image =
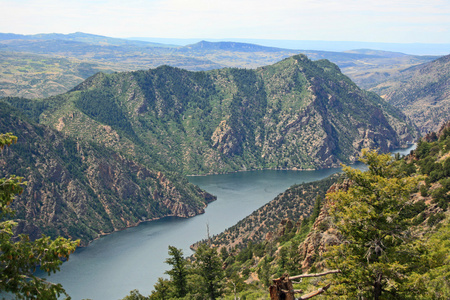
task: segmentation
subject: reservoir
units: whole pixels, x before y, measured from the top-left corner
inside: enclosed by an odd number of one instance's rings
[[[197,241],[204,239],[207,235],[207,225],[211,236],[217,234],[232,226],[294,184],[319,180],[340,171],[339,168],[312,171],[282,171],[268,170],[241,172],[221,175],[199,176],[188,177],[189,181],[199,186],[210,193],[217,196],[217,200],[209,204],[204,214],[189,219],[175,218],[167,218],[142,224],[101,238],[91,243],[88,247],[79,249],[70,256],[70,260],[61,265],[61,271],[46,278],[52,282],[61,283],[73,300],[86,299],[102,300],[121,299],[127,295],[131,290],[138,289],[140,293],[146,296],[150,294],[158,277],[168,277],[163,273],[170,267],[163,262],[168,258],[168,246],[172,245],[183,250],[185,257],[192,254],[189,246]],[[397,151],[407,155],[412,148]]]

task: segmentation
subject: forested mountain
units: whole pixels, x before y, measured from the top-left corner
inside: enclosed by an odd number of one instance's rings
[[[202,174],[266,168],[279,169],[306,169],[336,166],[341,162],[353,161],[358,151],[364,147],[374,147],[386,151],[414,140],[416,136],[414,128],[408,125],[404,116],[375,95],[361,90],[327,60],[313,62],[301,54],[273,65],[252,70],[236,69],[224,69],[205,72],[191,72],[166,66],[144,71],[110,74],[98,74],[88,79],[68,93],[43,100],[26,101],[8,98],[10,104],[29,112],[41,123],[79,139],[97,142],[146,163],[160,163],[166,168],[180,171],[186,174]]]
[[[2,132],[14,132],[18,139],[17,144],[3,150],[0,160],[0,177],[11,174],[23,176],[27,182],[24,192],[13,204],[16,213],[15,217],[18,222],[17,233],[28,233],[32,239],[39,238],[42,232],[53,237],[63,236],[81,240],[81,245],[85,245],[100,235],[109,233],[139,224],[139,222],[161,218],[167,216],[191,217],[202,212],[207,203],[214,200],[213,196],[188,183],[186,179],[174,173],[160,171],[155,167],[149,168],[111,149],[106,148],[96,143],[68,137],[55,130],[35,123],[20,112],[4,103],[0,103],[0,127]]]
[[[391,104],[403,111],[418,127],[423,135],[429,132],[433,132],[437,131],[450,114],[450,54],[432,62],[405,70],[401,75],[391,80],[382,83],[370,89],[376,92]]]
[[[3,98],[2,111],[3,116],[0,131],[17,133],[20,144],[4,153],[2,159],[7,167],[2,172],[26,176],[29,184],[17,207],[19,219],[26,220],[19,229],[35,234],[42,231],[54,235],[60,234],[89,241],[98,235],[134,225],[141,221],[169,215],[190,216],[202,212],[203,206],[213,198],[189,184],[178,174],[203,174],[267,168],[278,169],[304,169],[329,167],[352,161],[363,147],[376,147],[386,151],[414,140],[417,131],[405,121],[404,116],[375,95],[361,90],[327,60],[314,62],[300,54],[273,65],[252,70],[238,69],[224,69],[205,72],[193,72],[166,66],[146,71],[106,74],[100,73],[88,79],[68,93],[40,100],[31,100],[20,98]],[[6,164],[15,160],[19,163]]]
[[[366,88],[394,75],[408,67],[431,61],[434,57],[409,55],[396,53],[368,50],[358,50],[346,52],[339,52],[308,50],[296,50],[262,46],[253,44],[230,42],[202,42],[185,46],[176,46],[107,37],[77,32],[70,34],[53,34],[21,35],[0,33],[0,54],[4,60],[0,69],[0,97],[13,96],[32,98],[40,98],[63,93],[93,74],[85,67],[92,66],[91,70],[100,70],[105,72],[122,71],[130,71],[153,68],[163,65],[168,65],[193,71],[217,69],[227,67],[254,68],[276,63],[285,58],[301,53],[314,60],[327,59],[335,63],[360,86]],[[77,72],[78,65],[82,65],[86,72]]]
[[[392,299],[447,299],[450,295],[450,285],[447,279],[450,269],[450,213],[450,122],[446,122],[437,133],[433,132],[424,137],[413,152],[405,157],[378,154],[374,151],[363,151],[362,161],[369,167],[364,171],[344,167],[345,173],[340,176],[306,184],[293,186],[266,205],[223,233],[199,244],[195,247],[215,249],[216,256],[222,259],[221,289],[216,290],[226,298],[241,297],[268,299],[269,289],[272,299],[283,299],[287,296],[302,294],[306,300],[312,295],[321,295],[327,299],[357,298]],[[173,293],[178,277],[171,273],[170,280],[159,281],[149,299],[162,299],[161,293]],[[197,275],[198,259],[185,264],[186,274]],[[189,288],[184,292],[189,296],[196,292],[197,284],[188,275],[185,280]],[[280,281],[290,283],[290,289],[284,288]],[[325,189],[328,189],[325,198],[321,198]],[[295,283],[294,279],[303,278]]]

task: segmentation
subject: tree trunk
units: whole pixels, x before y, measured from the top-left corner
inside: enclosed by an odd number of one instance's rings
[[[378,273],[377,278],[374,284],[374,298],[375,300],[379,300],[381,296],[382,290],[382,275]]]

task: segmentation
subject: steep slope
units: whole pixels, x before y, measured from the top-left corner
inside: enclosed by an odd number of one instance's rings
[[[385,152],[415,139],[415,129],[407,124],[404,116],[375,95],[361,90],[338,70],[337,66],[327,61],[313,62],[301,54],[284,60],[274,65],[251,70],[239,69],[224,69],[205,72],[191,72],[166,66],[151,70],[104,75],[100,73],[90,78],[68,93],[41,101],[20,102],[22,110],[45,102],[46,107],[35,116],[40,122],[74,137],[89,141],[94,140],[146,163],[161,164],[166,168],[190,174],[202,174],[266,168],[310,169],[335,166],[342,162],[353,161],[358,151],[364,147],[376,147]],[[18,105],[15,100],[7,100],[13,105]]]
[[[0,102],[0,132],[13,132],[18,138],[18,143],[4,150],[0,158],[0,176],[11,174],[23,176],[28,183],[23,194],[13,204],[17,212],[15,217],[19,223],[18,233],[28,233],[34,239],[43,233],[53,236],[60,235],[82,240],[82,246],[101,235],[136,225],[140,222],[161,218],[167,216],[190,217],[203,212],[203,208],[214,198],[175,174],[160,172],[144,166],[114,151],[95,144],[67,137],[54,130],[36,124],[5,104]]]
[[[438,130],[442,123],[448,120],[450,113],[450,54],[422,66],[413,68],[404,72],[403,75],[395,80],[385,82],[371,89],[381,95],[391,104],[397,107],[415,123],[423,135],[429,132]]]
[[[308,218],[311,214],[313,210],[315,201],[318,197],[323,199],[330,186],[342,179],[340,175],[334,175],[319,181],[294,185],[265,205],[258,209],[235,225],[227,229],[223,232],[213,237],[211,241],[214,246],[218,248],[226,247],[227,249],[235,247],[240,248],[246,247],[249,242],[258,243],[273,240],[282,236],[285,232],[286,225],[291,228],[297,228],[302,220]]]
[[[410,195],[411,202],[415,207],[415,214],[411,215],[412,222],[410,231],[422,236],[428,233],[433,233],[440,222],[445,219],[449,220],[450,186],[450,158],[449,154],[450,144],[450,121],[446,121],[437,132],[433,132],[421,139],[418,148],[409,156],[403,160],[404,171],[412,173],[412,176],[420,174],[427,176],[420,186],[419,190]],[[326,251],[328,247],[334,244],[338,244],[342,242],[342,235],[337,231],[329,214],[330,201],[327,199],[304,242],[300,243],[299,251],[303,271],[307,271],[315,262],[317,266],[323,265],[322,259],[317,259]],[[342,183],[332,185],[327,193],[335,192],[340,190],[345,192],[352,183],[346,180]]]
[[[359,264],[346,262],[336,266],[341,257],[350,257],[347,251],[335,251],[334,246],[354,244],[357,239],[349,237],[348,231],[342,230],[342,216],[335,213],[345,211],[345,205],[336,207],[338,202],[348,200],[342,196],[334,197],[330,194],[338,191],[345,192],[359,186],[376,191],[357,194],[348,205],[351,225],[357,227],[357,236],[365,238],[390,230],[395,234],[382,234],[382,241],[374,248],[372,243],[364,242],[353,247],[360,251],[351,253],[350,259],[359,259],[364,266],[358,276],[369,270],[366,264],[375,263],[377,270],[387,270],[378,266],[392,258],[392,254],[377,261],[367,255],[371,251],[386,254],[391,246],[389,239],[401,237],[402,248],[393,254],[403,256],[394,260],[394,273],[404,272],[394,291],[407,287],[405,295],[411,295],[411,290],[417,289],[414,298],[429,299],[434,297],[448,299],[449,285],[445,279],[449,271],[450,187],[450,122],[446,122],[437,133],[432,133],[421,139],[415,151],[405,157],[392,157],[393,161],[383,166],[379,163],[370,166],[365,174],[378,173],[369,177],[357,173],[349,172],[333,182],[329,179],[292,187],[239,223],[211,239],[210,243],[220,251],[226,275],[230,281],[238,274],[249,285],[244,288],[246,296],[257,286],[265,285],[261,288],[266,292],[273,279],[288,274],[291,278],[298,274],[314,273],[319,277],[321,272],[336,269],[342,270],[337,277],[303,278],[293,289],[314,294],[327,283],[331,282],[331,289],[344,287],[349,290],[363,286],[371,289],[373,284],[359,285],[357,280],[346,280],[339,286],[334,280],[346,277],[345,268],[349,268],[348,272],[353,275]],[[381,192],[377,194],[377,184],[374,180],[390,180],[389,185],[395,185],[397,180],[405,180],[400,186],[411,179],[414,183],[405,195],[394,193],[388,197],[392,204],[379,204],[391,188],[382,184]],[[316,195],[323,195],[328,188],[326,199],[315,203],[312,215],[312,201]],[[354,211],[362,207],[359,213],[367,211],[367,221]],[[399,205],[397,209],[390,210],[384,206]],[[402,218],[403,224],[399,224],[394,218]],[[365,196],[367,205],[360,205]],[[396,224],[392,230],[386,224]],[[352,181],[345,177],[355,175]],[[337,296],[348,297],[345,292]],[[418,175],[424,176],[417,182]]]

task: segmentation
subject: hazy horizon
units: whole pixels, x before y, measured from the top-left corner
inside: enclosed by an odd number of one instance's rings
[[[201,41],[220,42],[235,42],[256,44],[261,46],[274,47],[296,50],[336,51],[338,52],[365,49],[386,51],[399,52],[407,54],[420,55],[445,55],[450,54],[450,43],[392,43],[372,42],[350,41],[336,41],[314,40],[287,40],[240,38],[226,38],[222,39],[206,38],[165,38],[143,37],[128,37],[124,39],[144,41],[172,45],[184,46],[197,43]]]
[[[22,34],[33,34],[49,32],[69,33],[74,32],[83,32],[119,38],[136,37],[172,38],[203,37],[222,40],[232,37],[238,39],[292,40],[299,41],[354,41],[384,43],[417,43],[450,44],[450,2],[446,0],[419,1],[415,0],[382,0],[374,2],[347,0],[336,1],[332,0],[315,1],[311,0],[281,0],[276,3],[266,0],[234,0],[220,1],[194,0],[190,1],[174,0],[130,0],[126,2],[115,0],[89,1],[85,0],[74,1],[61,0],[0,0],[3,13],[0,22],[0,31]]]

